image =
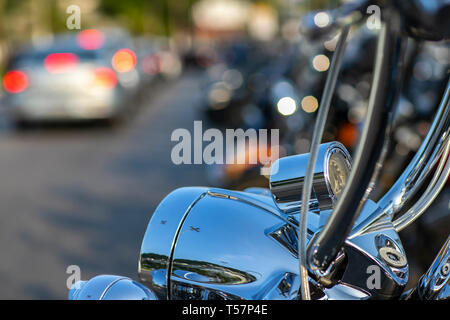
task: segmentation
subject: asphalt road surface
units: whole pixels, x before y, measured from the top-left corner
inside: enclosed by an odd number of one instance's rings
[[[171,163],[170,153],[174,143],[170,141],[171,132],[178,128],[192,129],[194,120],[198,119],[199,113],[197,109],[201,98],[199,87],[203,76],[196,74],[186,74],[179,80],[149,88],[137,116],[118,128],[112,130],[104,127],[46,128],[20,132],[9,129],[3,120],[0,132],[0,260],[0,299],[65,299],[68,293],[66,282],[68,275],[65,271],[69,265],[79,265],[82,279],[87,279],[99,274],[117,274],[136,278],[138,257],[141,241],[152,213],[164,196],[177,187],[192,185],[206,185],[205,169],[200,165],[178,166]]]

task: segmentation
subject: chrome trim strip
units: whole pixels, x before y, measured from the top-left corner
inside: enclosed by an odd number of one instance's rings
[[[171,245],[169,260],[167,275],[167,292],[168,300],[171,300],[171,276],[173,265],[173,257],[176,246],[180,232],[181,229],[188,215],[192,209],[204,196],[208,194],[208,192],[204,192],[194,200],[185,212],[181,220],[180,221]]]

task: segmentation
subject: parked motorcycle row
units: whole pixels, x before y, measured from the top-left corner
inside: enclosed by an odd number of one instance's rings
[[[204,86],[203,117],[213,122],[212,126],[223,128],[276,128],[280,130],[280,142],[282,154],[289,155],[308,152],[309,142],[326,75],[336,43],[335,38],[324,42],[312,42],[305,39],[295,43],[281,42],[265,44],[248,42],[231,44],[224,50],[223,57],[207,68],[208,77]],[[423,44],[411,43],[408,49],[407,67],[408,81],[403,88],[394,136],[395,142],[391,145],[392,167],[391,178],[403,166],[417,149],[423,139],[446,85],[449,61],[448,44],[439,44],[427,43]],[[325,141],[340,140],[350,151],[354,148],[364,120],[369,97],[370,83],[376,46],[376,33],[367,27],[353,33],[345,55],[336,95],[333,98],[331,112],[325,133]],[[259,174],[260,168],[256,165],[249,168],[234,166],[237,170],[229,169],[225,165],[210,168],[211,184],[227,188],[243,189],[247,186],[267,187],[267,180]],[[392,183],[387,176],[385,184],[380,193]]]

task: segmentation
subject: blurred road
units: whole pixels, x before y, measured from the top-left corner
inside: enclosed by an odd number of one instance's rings
[[[167,84],[160,84],[146,92],[145,102],[133,119],[116,129],[100,128],[39,129],[21,132],[12,131],[3,120],[0,126],[0,258],[0,299],[30,298],[53,299],[63,299],[67,298],[66,269],[69,265],[80,265],[82,279],[87,279],[99,274],[118,274],[136,278],[138,255],[141,241],[152,212],[165,195],[175,188],[190,185],[207,185],[203,166],[174,166],[169,157],[174,143],[170,141],[171,132],[177,128],[192,128],[198,114],[194,111],[199,102],[201,74],[186,74],[180,80]]]

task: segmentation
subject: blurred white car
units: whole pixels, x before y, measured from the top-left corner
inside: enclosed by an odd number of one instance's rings
[[[58,36],[49,44],[36,47],[28,47],[12,58],[7,71],[3,78],[3,88],[6,93],[5,102],[8,112],[15,123],[22,124],[33,122],[95,120],[106,119],[117,119],[125,112],[131,98],[139,83],[139,76],[135,69],[136,63],[136,56],[131,48],[126,45],[130,42],[126,36],[112,36],[98,30],[82,30],[78,33]]]

